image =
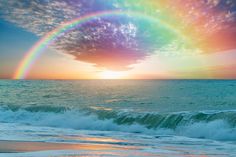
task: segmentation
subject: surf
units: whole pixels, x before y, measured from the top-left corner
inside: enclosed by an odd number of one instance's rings
[[[103,109],[98,110],[90,109],[73,110],[61,107],[51,107],[47,106],[35,107],[29,107],[17,108],[1,107],[0,110],[0,122],[9,123],[18,123],[36,126],[46,126],[60,128],[69,128],[77,130],[88,130],[111,131],[116,131],[157,135],[173,135],[200,138],[231,141],[236,140],[236,110],[214,111],[188,112],[164,113],[135,113],[124,111],[102,110]]]

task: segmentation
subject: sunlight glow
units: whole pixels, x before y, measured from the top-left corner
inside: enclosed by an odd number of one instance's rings
[[[124,79],[125,77],[125,73],[123,72],[114,71],[110,71],[106,70],[107,71],[102,71],[100,74],[100,79]]]

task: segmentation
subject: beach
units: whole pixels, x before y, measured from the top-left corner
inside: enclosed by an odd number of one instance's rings
[[[200,81],[194,80],[123,80],[96,80],[84,81],[80,80],[76,81],[42,81],[24,80],[18,81],[0,80],[0,156],[20,156],[130,156],[169,156],[180,157],[184,156],[188,157],[217,156],[236,156],[236,132],[235,134],[236,124],[235,120],[236,114],[235,106],[236,90],[236,82],[232,80],[204,80]]]

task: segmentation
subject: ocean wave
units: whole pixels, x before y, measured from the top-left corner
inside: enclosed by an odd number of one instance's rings
[[[15,109],[4,107],[0,107],[0,122],[11,123],[22,123],[37,126],[46,126],[64,128],[69,128],[83,130],[117,131],[161,135],[174,135],[198,138],[202,138],[220,140],[236,140],[236,111],[218,111],[190,112],[170,113],[166,114],[154,113],[145,113],[121,112],[110,110],[104,110],[100,109],[98,110],[90,109],[82,110],[74,109],[72,110],[59,107],[50,107],[51,110],[47,110],[46,107],[35,107],[31,107],[19,108]]]

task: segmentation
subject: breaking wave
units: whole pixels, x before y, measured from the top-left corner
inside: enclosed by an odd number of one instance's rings
[[[21,108],[14,107],[0,107],[0,122],[9,123],[20,123],[37,126],[46,126],[64,128],[69,128],[83,130],[119,131],[138,133],[161,135],[174,135],[198,138],[202,138],[220,140],[227,140],[231,141],[236,140],[236,111],[213,111],[191,112],[184,112],[163,114],[159,113],[137,113],[125,111],[119,111],[99,109],[70,109],[63,107],[34,106],[32,106]]]

